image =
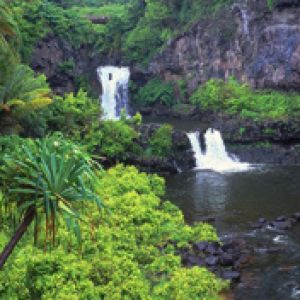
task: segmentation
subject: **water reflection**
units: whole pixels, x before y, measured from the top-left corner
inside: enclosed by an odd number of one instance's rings
[[[194,177],[194,181],[193,185],[192,190],[193,195],[192,196],[194,200],[194,207],[199,213],[205,206],[209,210],[214,213],[224,209],[227,201],[228,191],[228,187],[227,176],[220,174],[212,172],[195,172]]]
[[[295,226],[292,230],[280,233],[271,231],[259,232],[252,232],[249,226],[249,222],[254,221],[261,217],[271,220],[282,215],[289,215],[300,210],[300,167],[265,166],[262,168],[257,168],[249,172],[222,174],[206,171],[183,173],[179,175],[167,177],[167,198],[179,206],[184,212],[187,221],[192,222],[200,220],[204,217],[216,217],[216,226],[220,234],[235,235],[241,235],[246,238],[251,245],[261,251],[257,251],[257,256],[254,263],[247,268],[248,276],[254,279],[253,284],[240,285],[235,291],[235,300],[255,300],[266,299],[277,300],[300,299],[300,225]],[[284,248],[281,252],[269,254],[265,250],[269,247]]]
[[[194,222],[204,216],[217,216],[221,223],[222,229],[244,224],[250,221],[253,221],[262,216],[266,218],[274,218],[282,214],[295,212],[300,209],[300,186],[299,182],[300,174],[300,168],[265,167],[265,169],[257,168],[248,172],[223,174],[206,171],[184,173],[179,175],[167,177],[167,197],[181,208],[184,212],[188,222]]]

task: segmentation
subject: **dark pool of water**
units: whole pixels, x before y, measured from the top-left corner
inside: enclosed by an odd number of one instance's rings
[[[300,211],[300,167],[260,166],[248,172],[221,174],[207,171],[191,172],[167,177],[167,198],[178,205],[183,211],[188,222],[196,222],[207,216],[216,217],[216,226],[220,236],[233,235],[241,236],[256,249],[257,253],[253,262],[245,269],[243,282],[235,290],[235,299],[244,300],[275,300],[300,299],[300,223],[287,232],[259,231],[254,231],[250,228],[249,223],[263,217],[270,221],[281,215],[287,215]],[[272,254],[266,253],[266,249],[271,249],[275,247],[281,250]]]

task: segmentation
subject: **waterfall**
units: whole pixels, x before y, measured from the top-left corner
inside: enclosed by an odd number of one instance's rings
[[[102,84],[102,93],[101,100],[104,117],[104,119],[111,119],[115,120],[119,119],[122,109],[128,114],[128,83],[130,75],[130,70],[126,67],[122,67],[106,66],[104,67],[100,67],[97,69],[98,77]]]
[[[204,136],[205,143],[206,147],[205,151],[201,149],[199,137],[200,132],[192,132],[187,134],[194,152],[194,156],[196,161],[196,169],[201,169],[212,170],[217,172],[221,172],[244,171],[249,169],[249,163],[242,163],[236,158],[230,157],[226,151],[225,145],[220,132],[214,129],[208,129]]]
[[[200,137],[200,132],[198,131],[194,132],[192,132],[187,134],[191,144],[192,148],[194,152],[194,156],[196,163],[196,168],[201,168],[202,162],[202,158],[203,156],[200,144],[199,135]]]
[[[243,9],[241,11],[242,18],[243,28],[243,32],[247,37],[249,34],[249,18],[247,10]]]

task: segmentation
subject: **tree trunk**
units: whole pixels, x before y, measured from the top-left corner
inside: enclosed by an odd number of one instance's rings
[[[19,226],[15,233],[0,255],[0,268],[1,270],[6,261],[11,254],[13,250],[24,234],[33,220],[34,220],[35,214],[35,209],[34,207],[30,207],[27,211],[24,217],[23,221]]]

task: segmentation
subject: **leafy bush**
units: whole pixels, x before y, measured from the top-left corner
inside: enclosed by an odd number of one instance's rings
[[[87,261],[78,259],[78,256],[74,254],[66,254],[65,250],[58,248],[49,253],[34,248],[30,246],[26,246],[15,254],[15,261],[10,272],[0,272],[0,298],[11,299],[60,299],[65,300],[69,299],[73,300],[82,299],[97,299],[94,285],[90,278],[91,264]],[[15,282],[15,284],[5,284],[9,282]]]
[[[146,59],[150,57],[155,53],[157,48],[162,45],[162,41],[160,37],[160,32],[158,29],[152,28],[149,26],[138,26],[129,33],[124,45],[124,50],[126,57],[129,61],[138,62],[142,62]]]
[[[156,103],[158,103],[169,106],[175,104],[175,98],[173,85],[171,83],[165,82],[157,78],[153,78],[155,79],[150,80],[144,87],[140,88],[135,98],[136,103],[143,106],[148,105],[152,105]]]
[[[183,300],[198,299],[203,299],[216,300],[220,298],[217,295],[222,288],[226,287],[226,283],[225,283],[220,280],[216,280],[214,275],[204,268],[195,267],[190,269],[183,269],[177,270],[171,274],[171,281],[163,282],[155,288],[154,294],[158,297],[165,299]],[[189,290],[186,289],[187,286],[191,286]]]
[[[273,91],[253,91],[248,85],[239,83],[235,79],[231,78],[226,82],[219,79],[212,79],[202,86],[197,89],[191,97],[191,102],[204,108],[224,112],[230,114],[240,114],[241,117],[246,118],[251,118],[256,120],[271,119],[285,119],[289,117],[296,117],[300,115],[300,95],[290,93],[290,94]]]
[[[132,153],[138,151],[135,141],[138,137],[138,133],[130,126],[124,121],[120,120],[121,121],[103,121],[100,127],[101,136],[98,142],[99,147],[98,151],[99,151],[101,155],[107,156],[109,158],[125,158],[128,153]]]
[[[50,107],[50,111],[46,117],[48,126],[50,131],[61,131],[64,135],[69,136],[76,140],[80,141],[84,133],[89,131],[95,122],[99,121],[100,115],[100,107],[99,103],[93,100],[87,96],[87,93],[81,90],[76,94],[72,93],[68,94],[64,97],[55,97],[54,102]]]
[[[200,223],[195,227],[191,227],[185,224],[183,215],[177,207],[168,202],[161,203],[159,198],[164,192],[164,180],[156,175],[148,175],[144,173],[139,173],[135,167],[126,167],[119,165],[107,171],[99,173],[99,180],[97,184],[98,193],[105,205],[105,213],[99,212],[94,203],[88,203],[81,208],[81,215],[87,222],[81,224],[82,241],[79,254],[74,236],[69,234],[65,226],[60,226],[57,232],[57,240],[60,245],[48,253],[28,245],[29,240],[24,240],[0,274],[0,298],[7,299],[61,299],[166,299],[218,299],[218,294],[222,289],[227,287],[227,283],[218,279],[207,270],[196,267],[192,269],[186,269],[181,266],[180,259],[170,241],[174,241],[180,247],[189,247],[189,241],[208,240],[213,241],[217,240],[216,232],[210,225]],[[6,237],[0,234],[0,243]],[[164,251],[158,250],[165,246]]]
[[[171,125],[165,124],[158,128],[151,137],[149,141],[149,146],[150,148],[148,149],[150,154],[156,156],[161,157],[165,157],[169,156],[172,148],[172,130],[173,130]]]
[[[0,136],[0,167],[4,162],[3,160],[5,156],[14,153],[16,153],[21,156],[23,152],[22,147],[22,146],[24,143],[24,139],[23,139],[16,135],[12,135],[8,136]]]

